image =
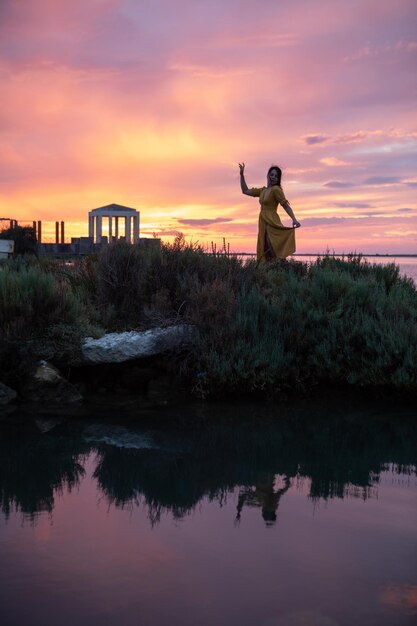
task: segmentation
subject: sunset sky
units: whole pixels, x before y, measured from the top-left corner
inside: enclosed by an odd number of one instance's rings
[[[44,220],[45,240],[52,240],[55,220],[66,220],[66,237],[87,235],[87,211],[114,202],[141,211],[141,237],[157,234],[169,242],[179,230],[189,239],[207,244],[225,237],[233,251],[255,250],[259,200],[240,194],[237,162],[245,161],[248,186],[261,186],[272,162],[283,167],[283,189],[303,227],[296,232],[298,252],[349,251],[417,254],[417,2],[411,0],[0,0],[0,216],[21,220]],[[291,224],[282,210],[284,224]]]

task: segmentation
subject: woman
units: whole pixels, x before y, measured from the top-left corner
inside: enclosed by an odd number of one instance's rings
[[[239,164],[241,189],[243,194],[259,198],[261,209],[259,217],[259,225],[257,247],[257,262],[279,258],[285,258],[295,252],[295,236],[294,229],[302,226],[295,217],[292,209],[281,188],[281,169],[275,165],[270,167],[267,174],[267,187],[248,189],[244,175],[245,163]],[[280,203],[293,222],[293,227],[285,227],[276,212]]]

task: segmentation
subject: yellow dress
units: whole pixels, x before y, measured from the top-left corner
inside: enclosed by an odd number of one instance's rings
[[[280,186],[276,185],[271,187],[255,188],[250,188],[250,196],[259,197],[261,208],[259,216],[259,223],[257,247],[257,260],[262,261],[280,257],[286,257],[294,253],[296,248],[295,243],[295,229],[292,227],[285,227],[282,223],[277,213],[277,208],[278,204],[282,205],[287,203],[283,190]]]

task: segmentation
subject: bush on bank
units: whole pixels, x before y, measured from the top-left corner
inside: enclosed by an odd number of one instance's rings
[[[154,250],[118,243],[107,247],[98,255],[93,255],[69,266],[52,260],[24,259],[3,263],[0,272],[0,380],[5,381],[5,354],[10,356],[10,346],[19,346],[15,360],[22,360],[22,351],[33,355],[51,348],[62,356],[70,349],[75,351],[84,335],[188,322],[196,325],[200,332],[197,344],[180,358],[178,371],[194,393],[202,397],[249,393],[273,395],[284,390],[307,389],[320,383],[346,383],[367,387],[379,386],[415,392],[417,388],[417,292],[412,280],[401,277],[397,265],[372,265],[356,255],[340,260],[325,255],[311,265],[293,260],[258,265],[223,255],[209,255],[199,245],[187,244],[180,235],[173,244]]]

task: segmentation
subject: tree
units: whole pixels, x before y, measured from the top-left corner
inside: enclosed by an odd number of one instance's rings
[[[36,237],[35,228],[27,226],[23,227],[19,226],[15,226],[4,230],[0,232],[0,238],[3,239],[12,240],[15,242],[14,251],[14,255],[31,254],[35,254],[37,241]]]

